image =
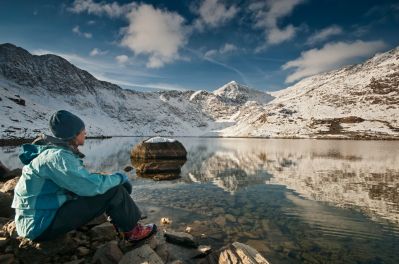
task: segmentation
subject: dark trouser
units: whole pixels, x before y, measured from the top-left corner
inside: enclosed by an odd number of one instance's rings
[[[130,231],[137,223],[141,216],[140,211],[130,196],[122,185],[112,188],[103,194],[91,197],[81,196],[76,199],[65,202],[58,210],[51,224],[35,241],[41,241],[50,240],[86,224],[96,217],[104,213],[111,217],[112,222],[122,231],[125,232]]]

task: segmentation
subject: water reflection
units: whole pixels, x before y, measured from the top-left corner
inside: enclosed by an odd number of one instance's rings
[[[154,179],[155,180],[171,180],[180,178],[181,167],[183,166],[186,161],[185,159],[170,159],[172,160],[159,159],[143,160],[131,159],[132,164],[136,170],[136,174],[141,177]]]
[[[288,140],[251,140],[225,139],[220,142],[216,150],[210,150],[201,146],[190,149],[189,154],[193,164],[185,167],[185,173],[189,179],[195,182],[212,182],[226,191],[233,192],[240,188],[261,183],[283,185],[304,197],[312,200],[328,202],[339,207],[351,207],[361,210],[372,217],[380,216],[394,222],[399,223],[399,154],[398,150],[399,142],[340,141]]]

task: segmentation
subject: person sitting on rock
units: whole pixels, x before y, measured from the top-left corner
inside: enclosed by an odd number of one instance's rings
[[[52,115],[49,122],[50,128],[55,137],[42,135],[31,144],[24,144],[19,158],[24,165],[21,177],[16,185],[12,207],[16,210],[15,221],[18,235],[28,238],[34,241],[47,241],[80,227],[96,217],[105,213],[110,217],[112,222],[128,241],[135,242],[142,241],[156,233],[157,229],[155,224],[142,225],[138,223],[141,216],[140,211],[130,196],[132,187],[126,175],[118,172],[110,175],[91,173],[84,167],[82,159],[84,156],[77,148],[84,144],[86,133],[84,123],[79,117],[65,110],[60,110]]]

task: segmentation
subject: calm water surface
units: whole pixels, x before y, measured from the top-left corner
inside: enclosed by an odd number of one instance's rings
[[[181,231],[190,226],[194,235],[203,237],[200,242],[218,247],[232,241],[239,241],[249,244],[261,252],[273,263],[399,263],[399,142],[385,141],[284,140],[255,139],[179,138],[188,150],[188,159],[182,169],[181,178],[171,181],[156,181],[136,177],[134,169],[129,175],[134,185],[133,197],[151,221],[159,222],[161,217],[172,218],[172,228]],[[110,172],[120,170],[130,164],[129,150],[142,138],[114,138],[105,140],[88,140],[82,150],[86,155],[85,164],[92,171]],[[0,151],[0,160],[9,167],[21,167],[17,158],[18,149],[4,146]]]

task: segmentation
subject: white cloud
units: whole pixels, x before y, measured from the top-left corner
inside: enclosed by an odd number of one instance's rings
[[[235,5],[231,6],[228,8],[219,0],[205,0],[199,5],[198,14],[201,16],[194,23],[194,28],[201,30],[205,27],[203,26],[215,27],[219,26],[225,23],[230,20],[236,15],[239,10]]]
[[[117,2],[109,3],[100,2],[102,3],[96,3],[92,0],[75,0],[72,6],[69,10],[74,13],[78,13],[87,12],[88,14],[101,15],[106,15],[112,18],[121,17],[127,14],[129,11],[137,5],[133,2],[128,4],[120,5]]]
[[[120,32],[122,36],[121,45],[129,48],[136,54],[141,54],[149,56],[146,66],[149,68],[157,68],[181,58],[179,54],[179,50],[186,45],[189,32],[188,28],[184,25],[185,21],[179,14],[155,8],[151,5],[145,4],[130,3],[122,5],[116,2],[110,3],[101,2],[97,3],[92,0],[75,0],[72,6],[69,10],[75,13],[87,12],[88,14],[101,15],[105,15],[112,18],[123,18],[127,20],[129,24],[127,27],[122,28]]]
[[[238,49],[235,45],[228,43],[226,43],[226,44],[217,50],[215,49],[210,50],[205,53],[204,56],[209,58],[210,57],[214,57],[214,56],[223,54],[228,53],[234,51]]]
[[[126,55],[119,55],[115,57],[115,61],[116,60],[118,64],[125,64],[129,61],[129,57]]]
[[[325,41],[327,39],[332,36],[342,34],[343,32],[342,28],[336,25],[332,25],[332,26],[325,28],[315,33],[308,38],[307,43],[307,44],[312,45]]]
[[[108,53],[108,51],[106,50],[104,51],[97,48],[95,48],[90,52],[90,56],[95,56],[104,55]]]
[[[290,24],[285,27],[279,27],[278,22],[281,18],[288,16],[292,11],[296,5],[302,4],[305,0],[270,0],[266,1],[260,1],[253,3],[248,8],[254,13],[254,17],[256,21],[254,27],[263,29],[265,33],[266,44],[273,45],[278,44],[291,39],[295,36],[297,30],[294,26]]]
[[[341,42],[325,44],[321,49],[313,49],[302,52],[300,57],[294,60],[289,61],[282,66],[284,70],[292,68],[296,70],[285,79],[286,83],[290,83],[308,76],[334,69],[352,62],[356,58],[369,56],[386,47],[386,44],[382,41],[371,41],[367,42],[358,40],[358,41],[350,43]]]
[[[163,66],[164,64],[173,62],[179,58],[179,49],[183,47],[187,43],[188,33],[184,25],[184,18],[178,14],[173,12],[169,12],[165,10],[155,9],[152,5],[142,4],[130,12],[127,16],[129,20],[129,26],[125,31],[122,39],[121,44],[131,49],[136,54],[144,54],[150,56],[146,67],[153,68],[158,68]]]
[[[237,50],[237,47],[235,45],[228,43],[226,43],[220,50],[219,49],[220,53],[225,54],[223,53],[231,52]]]
[[[71,30],[79,36],[82,36],[88,39],[92,38],[92,34],[87,32],[81,32],[79,26],[76,26]]]

